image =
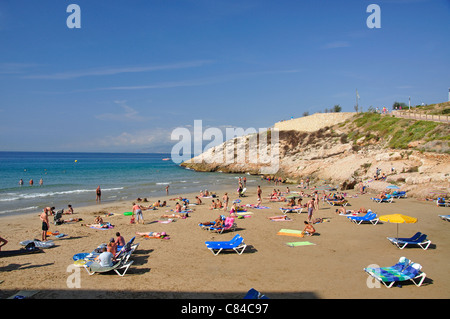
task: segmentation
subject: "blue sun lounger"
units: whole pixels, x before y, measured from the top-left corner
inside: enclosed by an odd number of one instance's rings
[[[410,260],[405,257],[401,256],[403,257],[400,257],[398,262],[395,265],[386,267],[377,267],[365,268],[363,269],[367,272],[375,272],[380,270],[389,271],[389,270],[398,271],[400,272],[406,268],[411,262]]]
[[[392,194],[393,197],[396,198],[406,198],[407,196],[406,191],[394,191]]]
[[[360,224],[363,222],[369,222],[375,225],[378,223],[379,219],[377,218],[377,214],[371,211],[369,213],[369,211],[363,216],[347,216],[348,219],[355,223],[359,225]]]
[[[240,255],[242,254],[245,249],[247,245],[244,243],[244,239],[238,234],[237,234],[229,241],[206,241],[205,243],[207,247],[213,254],[217,256],[222,250],[233,250]]]
[[[400,270],[394,266],[390,267],[370,268],[364,268],[364,271],[387,287],[387,288],[391,288],[396,282],[408,281],[409,280],[413,282],[417,287],[421,286],[423,282],[426,277],[425,273],[421,271],[422,267],[419,263],[410,262],[407,266]],[[420,279],[418,283],[414,279]]]
[[[371,199],[376,202],[379,203],[392,203],[394,197],[388,194],[388,195],[385,196],[387,197],[382,199],[373,197]]]
[[[418,231],[415,235],[410,238],[399,238],[387,237],[387,238],[391,243],[396,245],[398,248],[402,249],[406,247],[408,245],[417,245],[421,247],[422,249],[426,250],[429,246],[431,244],[431,240],[427,239],[427,235],[419,232]]]
[[[253,288],[251,288],[244,297],[243,299],[269,299],[268,297],[258,291]]]

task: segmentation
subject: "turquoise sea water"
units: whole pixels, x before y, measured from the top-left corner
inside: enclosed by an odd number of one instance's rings
[[[132,200],[138,197],[154,200],[158,197],[166,194],[165,187],[169,184],[169,195],[181,195],[207,189],[211,191],[237,185],[238,175],[218,173],[203,173],[185,169],[164,158],[170,158],[170,154],[137,154],[115,153],[61,153],[39,152],[0,152],[0,215],[6,215],[39,212],[46,206],[53,206],[57,209],[67,208],[68,203],[75,207],[95,204],[95,190],[99,184],[102,190],[102,203],[124,200]],[[256,181],[256,177],[247,176],[249,183]],[[19,185],[19,179],[23,179],[23,185]],[[28,183],[33,178],[33,187]],[[38,185],[41,178],[44,184]]]

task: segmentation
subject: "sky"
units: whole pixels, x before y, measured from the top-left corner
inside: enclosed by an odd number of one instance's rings
[[[0,0],[0,151],[111,152],[169,152],[177,141],[171,140],[171,134],[177,127],[192,129],[195,120],[201,120],[202,128],[267,128],[279,121],[323,111],[339,104],[344,112],[355,112],[357,89],[359,96],[358,104],[364,111],[371,107],[391,107],[395,101],[414,104],[447,102],[450,82],[450,0],[132,0],[128,1],[108,0]],[[367,9],[370,4],[378,4],[379,16],[372,16],[375,12]],[[380,22],[379,28],[370,28],[367,20]],[[70,4],[78,5],[79,11],[67,10]],[[79,22],[79,28],[70,28],[71,22]]]

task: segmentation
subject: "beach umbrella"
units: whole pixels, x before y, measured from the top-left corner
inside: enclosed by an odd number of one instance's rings
[[[389,215],[383,215],[379,217],[380,220],[385,222],[396,223],[397,225],[397,239],[398,237],[398,224],[405,223],[415,223],[417,222],[417,218],[412,217],[401,214],[393,214]]]
[[[395,185],[389,185],[385,188],[390,189],[399,189],[399,187]]]

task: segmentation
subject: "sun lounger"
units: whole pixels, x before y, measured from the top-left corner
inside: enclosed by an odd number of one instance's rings
[[[243,299],[270,299],[253,288],[251,288],[244,297]]]
[[[244,239],[238,234],[237,234],[229,241],[206,241],[205,243],[207,247],[213,254],[217,256],[222,250],[233,250],[240,255],[242,254],[245,249],[247,245],[244,243]]]
[[[439,215],[440,218],[447,221],[450,221],[450,215]]]
[[[397,198],[406,198],[407,196],[406,191],[395,191],[392,193],[392,197]]]
[[[392,203],[394,197],[390,195],[386,195],[386,198],[381,199],[379,198],[372,197],[371,199],[376,202],[379,203]]]
[[[375,225],[377,224],[379,220],[376,213],[369,211],[363,216],[347,216],[347,218],[358,225],[364,222],[369,222]]]
[[[120,276],[124,276],[127,271],[134,261],[133,260],[129,260],[131,255],[135,251],[139,244],[135,244],[130,247],[130,249],[128,250],[124,248],[128,245],[122,246],[124,247],[116,256],[116,262],[111,266],[106,267],[101,265],[97,262],[91,260],[82,265],[90,275],[94,275],[96,273],[104,273],[112,271],[116,272]]]
[[[450,206],[450,202],[446,201],[445,198],[441,198],[441,197],[437,199],[436,202],[437,206],[440,207],[445,207]]]
[[[398,262],[393,266],[385,267],[379,267],[375,268],[375,267],[368,268],[364,268],[365,271],[368,272],[374,272],[380,270],[380,269],[383,270],[387,271],[392,270],[401,272],[403,270],[412,262],[404,256],[400,257]]]
[[[333,206],[343,206],[343,207],[347,206],[348,202],[348,201],[344,199],[345,200],[334,200],[326,199],[327,203]]]
[[[234,221],[234,218],[230,217],[227,217],[225,220],[224,225],[221,227],[210,227],[209,230],[215,232],[219,233],[223,233],[225,231],[230,230],[234,231],[236,229],[237,225]]]
[[[303,209],[303,207],[294,207],[292,208],[280,208],[280,209],[283,214],[290,213],[294,213],[301,214]]]
[[[387,288],[391,288],[396,282],[408,281],[409,280],[413,282],[417,287],[421,286],[423,282],[426,277],[425,273],[421,271],[422,267],[420,264],[411,262],[406,267],[401,270],[399,270],[393,267],[369,268],[364,268],[364,271],[387,287]],[[414,280],[420,279],[418,283]]]
[[[116,272],[119,276],[124,276],[134,261],[128,261],[128,258],[126,262],[121,260],[116,262],[113,266],[107,267],[101,266],[99,263],[92,261],[85,264],[84,267],[89,274],[89,275],[93,275],[96,273],[104,273],[112,271]]]
[[[396,245],[398,248],[403,249],[408,245],[417,245],[421,247],[422,249],[426,250],[429,246],[431,244],[431,240],[427,239],[427,235],[426,235],[419,232],[410,238],[399,238],[387,237],[387,238],[391,243]]]

